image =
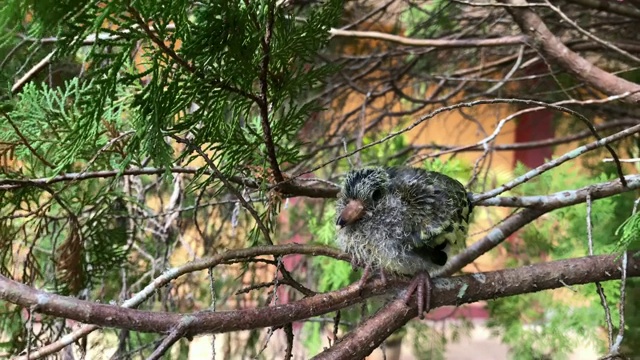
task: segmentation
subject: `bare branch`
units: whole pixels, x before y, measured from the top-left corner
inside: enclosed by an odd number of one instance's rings
[[[48,65],[53,57],[55,52],[53,51],[48,54],[35,65],[28,71],[19,79],[15,82],[11,89],[11,93],[15,94],[21,90],[24,86],[27,83]]]
[[[567,2],[578,4],[586,7],[598,10],[605,11],[628,17],[632,17],[640,20],[640,10],[632,7],[627,6],[619,2],[614,2],[594,0],[567,0]]]
[[[142,290],[121,304],[122,308],[134,308],[138,306],[153,295],[157,290],[167,285],[170,281],[188,273],[212,268],[226,261],[242,259],[249,259],[257,256],[268,255],[279,255],[302,254],[317,256],[326,256],[342,260],[349,262],[351,259],[346,255],[335,249],[324,246],[315,245],[285,244],[287,245],[263,246],[259,246],[247,249],[233,250],[212,257],[194,261],[165,271],[163,274],[155,279]],[[54,353],[58,351],[100,328],[100,326],[94,325],[84,325],[84,326],[64,336],[59,340],[32,352],[30,359],[37,359]],[[25,356],[16,360],[29,360]]]
[[[535,196],[526,196],[518,197],[514,196],[496,197],[478,201],[477,205],[490,206],[519,207],[524,207],[542,209],[552,209],[583,203],[590,194],[593,199],[598,199],[607,197],[640,188],[640,175],[631,175],[625,177],[628,186],[624,186],[617,180],[591,185],[575,190],[566,190],[552,194]]]
[[[527,43],[529,37],[520,35],[518,36],[505,36],[500,38],[492,39],[414,39],[396,35],[374,31],[343,30],[332,28],[329,32],[332,37],[348,37],[365,39],[382,40],[414,47],[458,48],[471,47],[486,47],[509,46]]]
[[[571,285],[576,285],[600,281],[614,280],[621,277],[620,261],[617,255],[603,255],[556,261],[510,269],[443,279],[434,279],[434,284],[437,289],[434,298],[435,306],[441,306],[445,304],[458,305],[485,299],[492,299],[521,294],[525,292],[534,292]],[[409,308],[401,297],[386,306],[360,326],[346,336],[338,343],[317,356],[313,359],[359,359],[368,355],[376,348],[394,331],[417,315],[417,302],[412,302]],[[637,258],[633,260],[634,266],[629,263],[628,276],[633,270],[636,276],[640,275],[640,262]],[[634,259],[633,254],[628,254],[628,259]],[[615,270],[615,274],[607,273]]]
[[[184,337],[194,318],[188,316],[184,316],[181,321],[163,340],[149,357],[148,360],[156,360],[161,359],[164,354],[169,350],[172,345],[183,337]]]
[[[262,56],[259,81],[260,81],[260,101],[258,105],[260,109],[260,117],[261,127],[263,132],[264,142],[267,150],[267,154],[273,175],[276,182],[280,182],[284,181],[278,162],[270,122],[270,105],[268,97],[269,81],[269,70],[271,54],[271,41],[274,22],[275,2],[270,0],[267,4],[267,21],[264,29],[265,33],[261,42]]]
[[[636,62],[640,62],[640,58],[637,57],[620,48],[609,42],[605,41],[594,35],[590,32],[584,29],[580,26],[557,7],[553,5],[549,0],[545,0],[546,4],[559,15],[565,21],[570,24],[583,35],[591,39],[597,43],[618,53]]]
[[[613,345],[613,326],[611,316],[611,312],[604,291],[600,282],[596,281],[595,284],[598,294],[600,298],[601,304],[604,310],[606,323],[608,332],[608,340],[609,348],[612,349]],[[593,240],[592,225],[592,202],[591,195],[587,194],[586,198],[587,208],[587,212],[586,216],[587,224],[588,250],[589,256],[593,256],[594,252]]]
[[[120,176],[132,175],[136,176],[143,175],[161,175],[167,172],[182,174],[191,174],[206,173],[211,176],[216,176],[212,170],[193,167],[185,167],[159,168],[145,167],[143,168],[134,168],[121,171],[117,170],[106,170],[91,172],[69,173],[53,177],[40,178],[34,179],[0,179],[0,190],[10,190],[28,186],[35,186],[46,185],[60,182],[77,181],[100,178],[108,178]],[[285,188],[288,196],[304,196],[314,198],[334,198],[339,191],[339,187],[327,181],[319,179],[299,179]],[[236,184],[246,186],[253,189],[259,188],[259,184],[255,180],[236,176],[231,176],[227,179]]]
[[[558,166],[567,161],[575,158],[587,152],[636,133],[640,131],[640,125],[634,126],[602,139],[577,148],[528,172],[525,174],[497,188],[474,197],[475,202],[491,198],[511,189],[549,170]]]
[[[216,333],[285,325],[290,322],[324,314],[353,305],[370,296],[393,293],[406,287],[407,283],[385,285],[379,280],[369,283],[363,290],[357,283],[337,291],[320,294],[287,304],[263,308],[242,310],[213,312],[205,311],[189,314],[182,314],[136,310],[43,292],[0,275],[0,299],[25,307],[36,306],[36,312],[103,326],[114,327],[146,332],[169,333],[180,324],[185,324],[184,336],[191,336],[204,333]],[[618,255],[603,255],[556,261],[510,269],[446,278],[434,279],[435,294],[433,301],[435,307],[467,303],[562,287],[563,283],[575,285],[621,278],[620,260]],[[417,315],[416,304],[397,306],[399,302],[404,303],[401,295],[399,300],[394,302],[397,315],[405,322]],[[630,254],[627,270],[627,277],[640,276],[640,259]],[[372,342],[359,343],[366,344],[366,348],[352,349],[348,351],[366,352],[375,348],[380,344]],[[352,343],[345,338],[331,349],[338,350]],[[360,335],[362,331],[357,331],[348,337]],[[389,326],[386,331],[394,331]]]
[[[504,241],[510,235],[530,222],[536,219],[540,216],[549,211],[549,209],[545,210],[532,208],[523,210],[511,216],[490,231],[485,237],[469,246],[460,253],[451,258],[444,266],[432,274],[433,277],[438,276],[445,276],[453,274],[462,268]]]
[[[614,95],[628,92],[633,93],[624,100],[635,104],[640,102],[640,85],[617,76],[601,69],[571,50],[558,39],[547,27],[541,18],[531,8],[507,7],[507,11],[511,14],[520,27],[521,31],[533,39],[532,44],[551,60],[557,63],[580,80],[609,95]],[[523,6],[531,5],[525,0],[499,0],[503,4]]]

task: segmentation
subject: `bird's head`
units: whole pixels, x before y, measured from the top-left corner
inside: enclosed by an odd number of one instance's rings
[[[339,196],[337,209],[338,215],[336,225],[339,229],[354,224],[363,218],[367,213],[375,208],[388,193],[390,183],[390,179],[386,170],[380,167],[355,170],[349,172],[346,177]]]

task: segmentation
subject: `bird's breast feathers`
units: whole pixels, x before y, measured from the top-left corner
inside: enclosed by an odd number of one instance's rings
[[[449,248],[455,251],[463,246],[467,233],[471,205],[466,191],[461,183],[445,175],[420,169],[404,167],[386,169],[389,178],[384,192],[385,198],[366,208],[363,217],[356,222],[341,229],[338,233],[338,243],[342,249],[353,256],[359,262],[382,268],[389,272],[411,274],[421,271],[431,271],[443,265],[447,261]],[[367,172],[360,170],[359,176],[352,175],[344,185],[348,187],[361,185],[367,182]],[[342,210],[348,198],[340,198],[337,210]],[[345,188],[343,194],[353,193],[352,189]]]

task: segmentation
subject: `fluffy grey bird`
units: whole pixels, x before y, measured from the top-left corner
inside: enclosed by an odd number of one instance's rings
[[[388,168],[376,167],[351,171],[346,177],[337,201],[337,211],[338,243],[342,250],[350,254],[356,262],[366,265],[360,284],[365,284],[370,268],[379,269],[390,274],[416,275],[408,289],[405,300],[407,304],[416,290],[420,317],[429,310],[432,285],[429,273],[444,265],[448,259],[450,251],[464,246],[472,207],[470,196],[460,182],[443,174],[412,167],[394,167]]]

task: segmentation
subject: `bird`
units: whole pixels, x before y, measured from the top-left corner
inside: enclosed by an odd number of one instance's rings
[[[430,273],[444,266],[452,253],[464,247],[468,231],[471,212],[473,207],[471,195],[460,182],[442,173],[409,166],[373,167],[351,170],[344,179],[336,204],[337,245],[345,252],[351,255],[353,263],[364,264],[364,271],[359,286],[365,285],[370,269],[379,269],[385,281],[385,274],[413,276],[405,297],[406,305],[410,303],[411,296],[416,293],[420,318],[424,317],[424,312],[430,310],[431,293],[433,286]]]

